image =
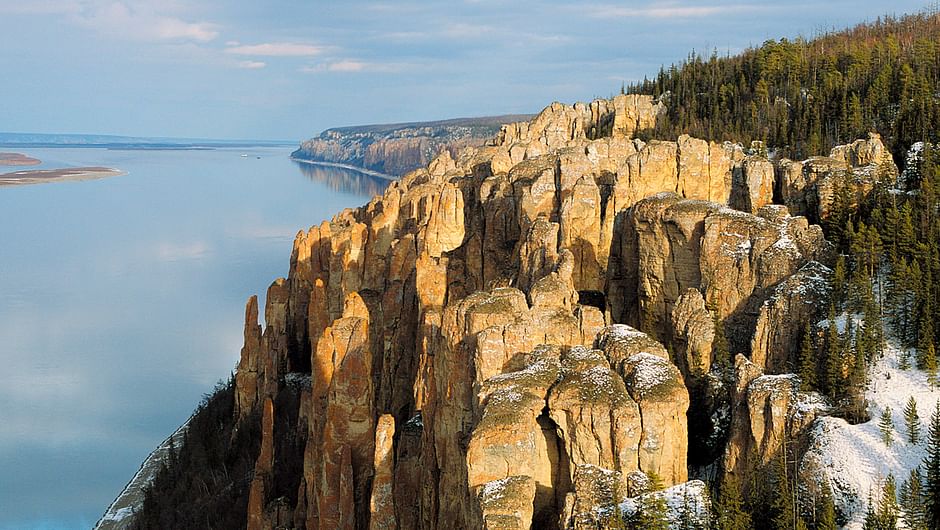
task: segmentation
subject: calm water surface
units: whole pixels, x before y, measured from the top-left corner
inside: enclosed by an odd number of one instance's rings
[[[186,419],[203,395],[234,368],[240,350],[245,300],[252,294],[262,295],[273,278],[287,274],[292,239],[297,230],[321,222],[342,208],[359,205],[384,188],[384,182],[346,170],[298,164],[288,160],[289,149],[276,148],[197,151],[123,151],[61,148],[20,150],[47,162],[41,167],[106,166],[126,170],[129,175],[102,180],[0,188],[0,528],[91,528],[152,449]]]

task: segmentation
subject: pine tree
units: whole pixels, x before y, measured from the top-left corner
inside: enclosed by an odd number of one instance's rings
[[[933,386],[938,386],[940,383],[938,380],[938,364],[934,344],[931,342],[927,347],[924,357],[924,369],[927,375],[928,383]]]
[[[816,526],[816,530],[837,530],[838,526],[836,521],[835,506],[831,491],[828,486],[824,488],[819,514],[819,519]]]
[[[664,497],[660,494],[653,493],[649,493],[640,497],[638,510],[630,519],[627,527],[633,530],[669,530],[668,516],[668,508]]]
[[[908,478],[902,485],[900,493],[900,504],[902,515],[902,519],[909,530],[926,530],[924,508],[924,501],[923,484],[919,466],[911,470]]]
[[[925,515],[928,528],[940,528],[940,401],[938,401],[931,416],[931,422],[927,439],[927,454],[923,461],[925,480],[924,486],[925,498]]]
[[[882,490],[882,496],[879,504],[878,517],[879,523],[881,528],[890,529],[895,529],[897,526],[899,511],[897,500],[896,483],[893,475],[889,475]]]
[[[920,440],[920,418],[917,409],[917,403],[913,396],[911,396],[908,401],[904,410],[904,417],[908,435],[908,442],[912,444],[918,444]]]
[[[770,508],[771,512],[771,528],[778,530],[792,530],[796,522],[794,515],[794,508],[792,494],[786,466],[785,450],[775,458],[773,464],[773,488]]]
[[[728,475],[722,482],[715,508],[714,530],[747,530],[751,528],[751,517],[744,509],[744,505],[737,478]]]
[[[879,428],[881,432],[883,441],[886,446],[890,447],[893,440],[893,425],[892,412],[890,408],[885,408],[881,414],[879,422]]]
[[[842,367],[842,349],[841,340],[835,318],[835,310],[830,306],[829,322],[826,339],[826,355],[825,359],[824,390],[827,395],[834,398],[838,397],[842,395],[844,377]]]
[[[841,312],[843,309],[846,296],[846,281],[847,277],[845,257],[839,253],[830,282],[830,290],[832,303],[835,305],[835,310]]]
[[[808,391],[816,389],[816,374],[817,370],[815,353],[812,347],[812,341],[811,330],[809,321],[807,321],[804,327],[801,341],[799,354],[800,364],[799,373],[801,381],[801,390]]]
[[[929,304],[924,304],[928,306],[922,310],[922,314],[919,320],[917,348],[917,355],[918,367],[922,369],[926,369],[931,355],[930,351],[934,348],[933,325],[932,311],[929,307]]]

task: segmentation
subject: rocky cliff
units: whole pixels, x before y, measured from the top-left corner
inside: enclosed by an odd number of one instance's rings
[[[399,176],[416,169],[424,167],[444,149],[454,154],[464,147],[481,145],[499,131],[502,124],[522,120],[527,120],[532,116],[522,115],[506,115],[489,117],[452,119],[441,121],[333,128],[322,132],[319,136],[303,141],[300,146],[291,156],[296,160],[333,163],[352,166],[388,175]]]
[[[485,145],[463,149],[455,158],[446,150],[425,167],[407,174],[362,208],[347,210],[295,237],[288,278],[275,280],[267,292],[262,328],[256,297],[247,303],[244,342],[236,379],[236,421],[261,421],[261,437],[246,518],[248,528],[471,528],[592,528],[604,523],[617,505],[645,493],[650,478],[687,490],[704,491],[688,478],[743,474],[770,460],[786,438],[798,435],[827,406],[818,395],[801,393],[796,376],[780,374],[793,362],[800,331],[827,294],[831,250],[820,229],[801,216],[810,202],[825,216],[825,178],[870,163],[871,157],[833,153],[830,169],[767,159],[761,146],[711,143],[684,136],[674,140],[640,141],[634,134],[653,125],[665,109],[648,97],[631,95],[570,106],[554,103],[530,121],[506,125]],[[735,357],[722,358],[712,344],[720,322]],[[872,136],[852,152],[878,153],[880,141]]]

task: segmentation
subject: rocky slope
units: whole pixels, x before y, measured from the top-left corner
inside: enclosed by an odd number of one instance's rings
[[[389,186],[381,197],[296,235],[288,278],[275,280],[267,292],[262,329],[256,297],[247,302],[244,343],[236,377],[236,422],[261,418],[262,437],[245,520],[249,529],[272,528],[596,528],[617,513],[635,510],[651,476],[682,491],[705,491],[689,474],[711,480],[730,474],[744,476],[776,455],[785,439],[797,437],[828,407],[818,395],[799,392],[799,379],[783,373],[795,358],[800,331],[828,293],[830,249],[819,227],[794,214],[826,214],[826,183],[837,177],[869,178],[883,148],[875,136],[832,154],[825,166],[766,159],[762,147],[711,143],[684,136],[674,141],[635,139],[635,133],[653,126],[664,108],[646,96],[622,96],[571,106],[554,103],[530,121],[505,125],[487,145],[462,149],[456,159],[448,152]],[[736,357],[722,359],[713,348],[718,319]]]
[[[324,131],[317,137],[303,141],[300,146],[291,156],[297,160],[343,164],[389,175],[398,176],[427,165],[444,148],[455,154],[459,149],[470,146],[479,146],[499,132],[501,125],[510,122],[530,119],[525,115],[506,115],[480,118],[465,118],[439,121],[382,125],[371,125],[335,128]]]

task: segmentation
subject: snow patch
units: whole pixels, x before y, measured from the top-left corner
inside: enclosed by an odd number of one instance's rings
[[[848,517],[847,529],[863,529],[869,495],[875,499],[879,498],[884,480],[890,475],[894,476],[898,486],[908,477],[910,470],[921,464],[926,452],[924,442],[916,445],[908,443],[903,411],[910,397],[914,397],[918,405],[922,435],[927,432],[927,422],[940,396],[940,389],[928,385],[926,373],[915,369],[903,370],[899,369],[899,358],[905,352],[893,341],[888,341],[884,356],[876,360],[869,372],[870,383],[866,395],[872,420],[863,424],[851,425],[839,418],[827,417],[818,418],[811,428],[811,443],[802,463],[802,469],[828,483],[838,510]],[[878,424],[880,415],[887,408],[891,409],[893,418],[892,441],[890,446],[886,445]],[[846,314],[836,318],[836,323],[840,330],[845,330]]]

